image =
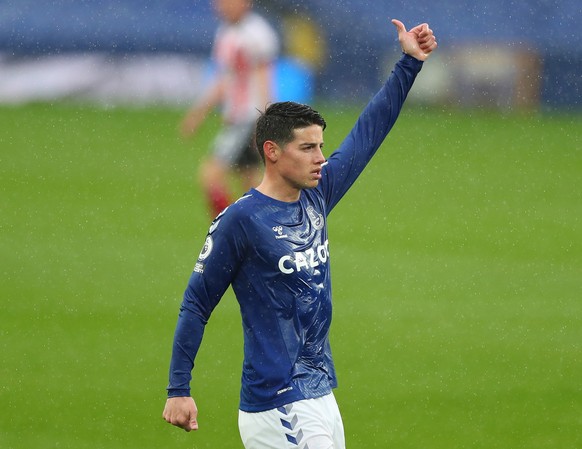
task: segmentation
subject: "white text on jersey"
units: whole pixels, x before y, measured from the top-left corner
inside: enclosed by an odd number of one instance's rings
[[[318,245],[316,248],[315,246],[303,252],[297,252],[292,255],[287,255],[283,256],[279,259],[278,266],[279,270],[284,274],[290,274],[301,271],[303,269],[313,268],[328,261],[329,255],[328,240],[326,240],[324,244]]]

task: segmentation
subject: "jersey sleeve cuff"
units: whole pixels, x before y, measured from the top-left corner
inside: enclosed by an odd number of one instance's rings
[[[190,394],[190,389],[168,389],[168,398],[177,397],[188,397],[192,394]]]
[[[412,56],[406,53],[402,52],[402,54],[401,61],[407,64],[417,68],[418,68],[419,71],[421,67],[422,68],[424,62],[419,60]]]

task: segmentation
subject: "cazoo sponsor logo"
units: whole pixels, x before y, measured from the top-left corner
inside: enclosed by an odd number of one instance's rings
[[[315,246],[303,252],[296,252],[291,255],[282,256],[279,260],[278,265],[279,270],[284,274],[291,274],[295,272],[299,272],[303,269],[313,268],[327,262],[329,255],[328,240],[323,244]]]

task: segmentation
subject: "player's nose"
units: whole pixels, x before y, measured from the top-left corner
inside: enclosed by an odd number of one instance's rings
[[[322,152],[321,148],[319,148],[316,154],[316,164],[321,165],[323,165],[326,161],[326,159]]]

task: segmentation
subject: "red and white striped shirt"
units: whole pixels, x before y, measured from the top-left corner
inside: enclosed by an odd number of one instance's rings
[[[213,50],[213,56],[222,75],[226,77],[226,86],[222,107],[225,121],[231,123],[239,123],[253,121],[257,118],[257,109],[263,110],[268,102],[272,101],[272,83],[265,89],[258,74],[258,68],[267,63],[271,72],[279,50],[279,39],[276,32],[264,18],[254,12],[250,12],[236,24],[224,23],[218,28],[215,38]]]

